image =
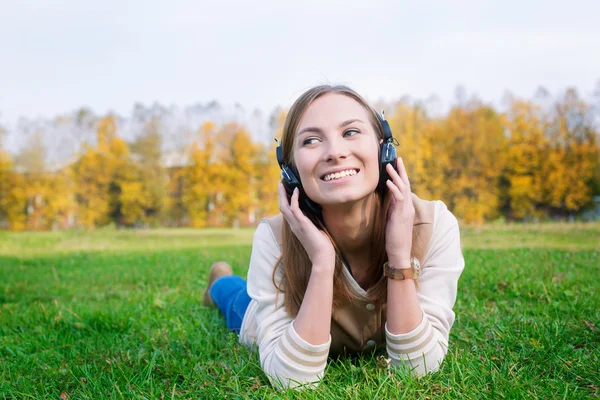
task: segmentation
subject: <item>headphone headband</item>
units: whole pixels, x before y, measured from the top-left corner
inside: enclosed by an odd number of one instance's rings
[[[381,115],[376,111],[374,110],[375,114],[377,115],[378,119],[381,124],[383,129],[384,141],[384,142],[393,141],[394,139],[388,122],[384,118],[384,110],[382,110]]]
[[[282,145],[278,140],[277,138],[274,138],[275,142],[279,144],[278,145],[276,148],[276,155],[278,163],[281,169],[283,169],[283,154]]]

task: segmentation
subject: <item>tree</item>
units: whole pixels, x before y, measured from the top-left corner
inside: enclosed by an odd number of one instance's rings
[[[543,173],[546,161],[546,155],[548,150],[547,143],[544,137],[544,125],[540,108],[531,102],[513,100],[505,117],[505,128],[509,136],[509,143],[507,164],[505,173],[509,183],[510,217],[519,220],[532,216],[537,217],[543,217],[544,193],[544,178]]]
[[[256,167],[256,188],[257,206],[256,219],[272,216],[279,213],[278,192],[278,184],[280,180],[281,171],[276,158],[275,144],[271,145],[258,145],[256,151],[256,159],[255,163]]]
[[[52,191],[52,187],[45,174],[46,170],[46,162],[47,152],[43,136],[41,132],[41,128],[32,124],[29,136],[25,145],[17,155],[15,160],[15,164],[19,171],[22,172],[23,190],[26,200],[26,225],[28,229],[37,230],[43,229],[47,227],[48,223],[46,219],[45,206],[48,198],[55,195]]]
[[[190,165],[186,167],[181,171],[182,187],[183,194],[182,199],[188,213],[191,225],[196,228],[206,226],[208,222],[208,213],[214,206],[215,199],[210,198],[216,192],[215,177],[219,172],[215,160],[215,145],[214,138],[216,127],[213,123],[207,122],[198,130],[196,139],[189,147],[188,154],[189,152]]]
[[[74,218],[76,211],[76,205],[74,193],[73,181],[70,168],[67,167],[57,171],[48,172],[45,176],[46,188],[47,193],[44,199],[44,209],[43,213],[45,222],[44,228],[53,230],[71,227],[74,223]]]
[[[425,147],[429,148],[424,168],[428,178],[428,185],[433,198],[442,198],[457,216],[467,222],[480,223],[498,217],[501,200],[501,194],[499,188],[500,178],[506,162],[507,140],[504,135],[501,117],[491,107],[484,105],[476,100],[472,100],[464,107],[455,106],[446,118],[438,123],[425,137]]]
[[[166,189],[165,172],[161,164],[162,147],[162,138],[160,132],[160,121],[157,116],[146,123],[142,133],[131,146],[131,150],[136,159],[136,163],[139,167],[139,185],[134,186],[143,198],[143,202],[145,205],[143,209],[143,222],[155,225],[160,222],[160,218],[165,207],[167,193]]]
[[[433,123],[427,116],[425,108],[421,105],[411,106],[405,103],[399,103],[396,107],[394,114],[389,120],[390,126],[394,136],[398,141],[397,154],[401,157],[406,168],[411,185],[411,190],[421,196],[428,197],[431,195],[428,185],[430,177],[428,176],[426,168],[427,161],[432,158],[430,142],[428,138],[433,127]]]
[[[591,106],[581,99],[575,89],[569,89],[556,103],[547,125],[546,136],[549,143],[548,162],[545,166],[544,194],[547,202],[555,212],[564,215],[579,211],[586,206],[590,205],[593,194],[594,180],[597,174],[600,152],[598,140],[598,133],[594,128],[593,114]]]
[[[14,170],[14,165],[10,153],[4,149],[4,137],[6,132],[0,125],[0,228],[4,225],[13,230],[24,230],[26,223],[26,216],[25,212],[26,206],[26,194],[21,175]]]
[[[136,203],[140,200],[132,194],[137,187],[130,184],[136,181],[138,175],[131,162],[127,143],[118,137],[116,117],[112,114],[99,120],[97,126],[97,146],[85,145],[83,154],[73,166],[73,175],[75,182],[75,192],[79,210],[78,215],[80,224],[88,228],[105,225],[112,221],[119,224],[134,224],[141,216],[140,206]]]
[[[252,222],[253,216],[256,212],[257,202],[256,183],[256,173],[257,145],[253,143],[250,133],[241,125],[234,123],[223,125],[219,132],[217,144],[217,153],[219,168],[216,174],[219,178],[219,189],[216,200],[216,211],[221,214],[219,223],[236,226]]]
[[[89,229],[99,225],[106,225],[111,221],[109,216],[110,206],[108,195],[111,176],[111,171],[108,170],[109,166],[105,156],[99,152],[97,148],[89,145],[84,145],[84,151],[80,158],[72,166],[75,185],[75,193],[78,206],[78,224]]]

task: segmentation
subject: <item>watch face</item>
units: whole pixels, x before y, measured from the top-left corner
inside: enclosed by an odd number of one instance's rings
[[[419,260],[415,257],[414,256],[411,260],[411,263],[413,267],[413,279],[418,279],[421,273],[421,266]]]

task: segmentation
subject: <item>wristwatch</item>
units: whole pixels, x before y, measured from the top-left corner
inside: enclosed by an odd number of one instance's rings
[[[413,279],[416,280],[420,276],[421,266],[419,260],[415,257],[411,257],[410,262],[411,266],[408,268],[400,269],[390,266],[388,262],[385,262],[383,266],[383,275],[389,278],[397,280]]]

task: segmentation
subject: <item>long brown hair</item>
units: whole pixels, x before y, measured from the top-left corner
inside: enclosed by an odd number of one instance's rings
[[[292,316],[296,316],[302,303],[311,272],[312,264],[302,244],[293,233],[289,225],[284,218],[282,232],[282,253],[274,268],[272,280],[276,287],[286,295],[284,301],[287,312]],[[330,93],[342,94],[355,100],[367,110],[372,125],[379,139],[383,139],[383,130],[376,113],[358,93],[344,85],[321,85],[312,88],[303,93],[294,103],[288,113],[284,124],[282,138],[282,146],[284,162],[289,165],[296,166],[293,157],[293,147],[297,129],[302,116],[315,99]],[[374,233],[371,242],[370,262],[367,272],[367,296],[374,304],[384,304],[387,299],[387,279],[382,279],[383,265],[387,260],[387,255],[385,249],[385,220],[384,199],[377,189],[374,194],[376,197]],[[358,300],[358,294],[352,290],[343,275],[343,260],[339,249],[329,233],[325,226],[325,231],[332,241],[337,255],[334,272],[333,303],[334,309],[344,304]],[[283,268],[280,282],[276,282],[275,276],[278,268]]]

